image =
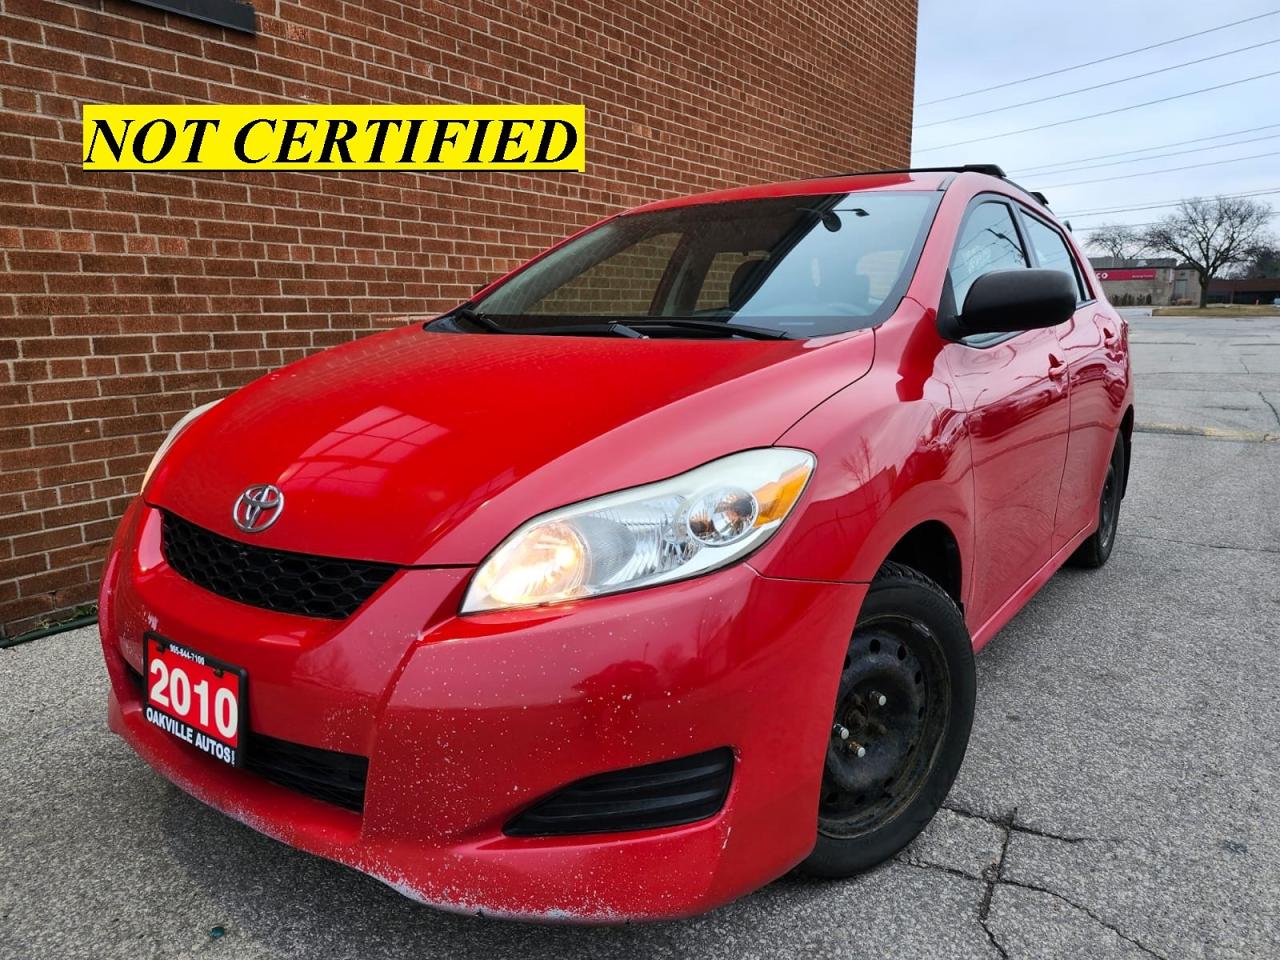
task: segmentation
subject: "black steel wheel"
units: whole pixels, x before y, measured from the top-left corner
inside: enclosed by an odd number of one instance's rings
[[[895,814],[918,793],[933,764],[950,708],[950,693],[946,663],[928,625],[912,617],[890,614],[860,624],[854,635],[842,672],[832,733],[828,745],[819,818],[826,832],[839,836],[858,836]]]
[[[1107,562],[1115,544],[1127,465],[1123,441],[1118,436],[1108,465],[1099,502],[1099,520],[1097,529],[1076,551],[1070,559],[1072,565],[1088,568],[1099,568]]]
[[[973,717],[975,682],[971,641],[956,603],[935,583],[914,570],[894,563],[885,564],[870,588],[842,666],[818,806],[818,839],[814,851],[800,869],[819,876],[846,876],[876,865],[910,842],[936,813],[956,777],[966,748]]]

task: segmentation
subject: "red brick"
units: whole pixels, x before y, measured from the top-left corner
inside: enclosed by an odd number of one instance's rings
[[[8,404],[0,441],[0,560],[12,561],[15,543],[49,565],[23,573],[0,573],[0,629],[9,632],[91,598],[106,542],[165,428],[189,409],[310,352],[397,323],[399,314],[432,315],[564,235],[623,205],[721,186],[867,166],[899,166],[908,159],[915,16],[914,1],[706,5],[690,0],[660,0],[629,8],[597,0],[565,6],[481,3],[430,6],[314,0],[258,5],[260,36],[250,38],[122,0],[4,0],[0,23],[0,351],[0,404]],[[84,171],[79,164],[80,109],[85,102],[259,101],[282,97],[320,102],[557,101],[588,103],[589,168],[584,174],[206,173]]]

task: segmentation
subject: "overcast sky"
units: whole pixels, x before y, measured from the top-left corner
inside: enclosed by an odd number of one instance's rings
[[[1258,198],[1280,211],[1280,3],[1275,0],[1230,0],[1212,4],[1175,0],[1162,3],[1084,0],[1063,4],[1031,4],[1023,0],[982,0],[978,3],[920,0],[913,162],[919,166],[993,161],[1025,187],[1044,191],[1055,211],[1071,220],[1078,234],[1104,222],[1142,224],[1169,212],[1170,208],[1085,215],[1082,211],[1156,203],[1182,197],[1274,189],[1276,193]],[[1121,53],[1273,11],[1274,15],[1056,75],[932,104],[936,100]],[[1129,106],[1274,71],[1276,75],[1107,116],[962,145],[938,147]],[[1044,102],[945,123],[933,122],[1067,92],[1268,42],[1265,46]],[[1272,155],[1233,163],[1070,186],[1077,182],[1258,155]],[[1136,161],[1060,172],[1040,168],[1102,164],[1112,160]],[[1233,136],[1167,146],[1176,142],[1248,130]]]

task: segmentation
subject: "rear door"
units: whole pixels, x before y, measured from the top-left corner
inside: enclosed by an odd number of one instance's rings
[[[1055,523],[1054,544],[1055,551],[1096,520],[1103,479],[1112,450],[1124,391],[1113,392],[1115,355],[1120,346],[1121,327],[1093,297],[1080,266],[1064,234],[1055,225],[1020,207],[1030,254],[1037,267],[1060,270],[1072,276],[1078,291],[1078,305],[1072,319],[1056,328],[1069,372],[1070,404],[1070,426],[1064,470]]]
[[[1054,328],[971,337],[945,346],[944,355],[966,412],[973,464],[974,506],[974,568],[966,618],[974,629],[986,623],[1051,556],[1058,495],[1066,457],[1069,414],[1067,363]],[[952,258],[948,277],[956,305],[961,307],[970,286],[980,275],[994,270],[1029,267],[1031,260],[1011,201],[993,195],[976,198],[968,209]]]

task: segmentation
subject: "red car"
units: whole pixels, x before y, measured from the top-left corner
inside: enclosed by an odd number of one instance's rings
[[[109,722],[151,766],[196,798],[279,840],[359,869],[430,905],[491,915],[594,921],[683,916],[722,904],[795,868],[835,878],[868,868],[905,846],[937,812],[963,760],[975,703],[974,655],[1066,560],[1099,567],[1113,550],[1134,414],[1125,323],[1106,302],[1077,245],[1036,197],[988,167],[835,176],[653,203],[607,219],[558,245],[445,315],[330,350],[284,368],[180,421],[160,449],[111,549],[101,595],[101,633],[111,684]]]

